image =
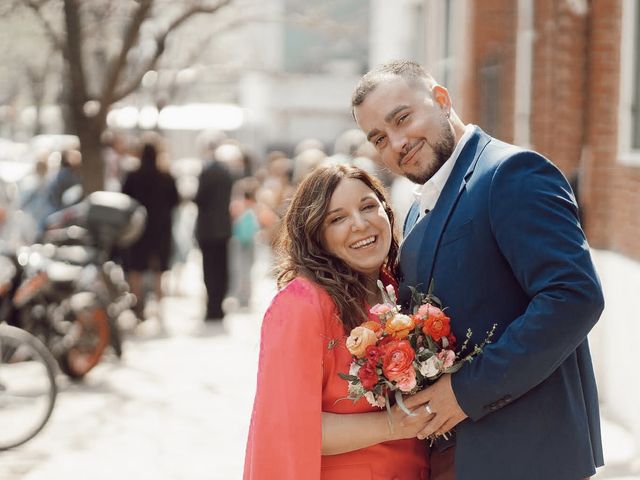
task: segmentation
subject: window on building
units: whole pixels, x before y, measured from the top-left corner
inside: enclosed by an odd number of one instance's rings
[[[502,76],[502,67],[500,59],[495,56],[489,56],[484,60],[480,70],[480,94],[479,98],[480,102],[480,124],[487,133],[494,136],[499,136],[499,127],[500,101],[502,97],[500,94],[500,80]]]
[[[634,44],[633,42],[635,65],[633,66],[632,81],[632,90],[633,92],[631,108],[631,145],[633,149],[640,149],[640,61],[638,60],[640,55],[640,8],[636,5],[635,11],[634,34]]]
[[[619,152],[619,160],[623,163],[631,165],[640,165],[640,3],[636,0],[622,0],[622,25],[620,48],[620,90],[618,142]]]
[[[425,44],[425,64],[438,82],[446,86],[454,99],[461,104],[465,103],[461,96],[462,76],[465,66],[465,60],[468,48],[468,36],[471,30],[460,27],[467,24],[467,18],[471,11],[469,0],[446,0],[435,2],[428,0],[422,0],[426,19],[425,24],[426,39]]]

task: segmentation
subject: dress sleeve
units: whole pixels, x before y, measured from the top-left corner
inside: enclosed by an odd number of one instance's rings
[[[262,324],[257,386],[245,457],[244,480],[298,479],[320,480],[322,431],[321,418],[323,372],[322,365],[324,338],[324,313],[317,288],[305,280],[295,279],[276,296],[266,313]]]

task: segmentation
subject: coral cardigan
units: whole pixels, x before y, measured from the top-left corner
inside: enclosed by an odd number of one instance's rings
[[[322,431],[321,412],[345,414],[378,411],[363,398],[357,402],[346,400],[348,383],[339,377],[337,373],[348,373],[352,357],[346,348],[344,327],[337,316],[335,304],[323,288],[304,278],[296,278],[276,295],[265,315],[262,326],[257,387],[246,452],[244,480],[291,479],[322,480],[419,480],[428,478],[427,452],[425,442],[414,439],[387,442],[347,453],[327,456],[321,454]]]

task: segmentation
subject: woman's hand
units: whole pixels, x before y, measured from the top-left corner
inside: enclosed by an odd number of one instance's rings
[[[420,405],[412,410],[411,415],[407,415],[396,403],[391,409],[391,416],[385,411],[381,413],[387,417],[389,429],[390,440],[394,440],[412,438],[416,437],[420,431],[424,429],[427,423],[433,419],[433,414],[429,413],[424,407],[424,405]]]
[[[424,438],[443,435],[450,431],[459,423],[468,417],[459,405],[451,386],[451,374],[445,374],[432,385],[405,400],[405,404],[410,408],[419,409],[425,409],[428,404],[430,410],[434,415],[430,418],[427,425],[418,433],[418,438]]]
[[[407,415],[397,404],[391,407],[391,416],[386,409],[378,412],[347,414],[322,413],[322,455],[330,455],[348,452],[367,447],[376,444],[393,440],[413,438],[422,430],[432,417],[422,405],[416,408],[411,416]]]

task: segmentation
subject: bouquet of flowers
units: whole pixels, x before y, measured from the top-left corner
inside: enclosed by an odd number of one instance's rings
[[[394,288],[390,285],[385,288],[379,280],[378,284],[383,296],[383,303],[374,305],[369,311],[378,317],[378,321],[368,321],[353,329],[346,341],[346,347],[354,357],[348,374],[338,374],[349,383],[347,398],[356,401],[364,396],[372,406],[389,408],[389,393],[394,392],[397,403],[407,414],[411,414],[402,401],[402,394],[413,394],[437,380],[441,375],[458,371],[465,362],[471,362],[475,356],[481,353],[483,347],[491,341],[496,325],[487,333],[483,342],[475,345],[472,349],[468,348],[472,333],[470,328],[460,349],[456,351],[456,338],[451,332],[450,321],[440,300],[432,294],[433,281],[426,295],[412,289],[412,311],[404,314],[398,305]]]

